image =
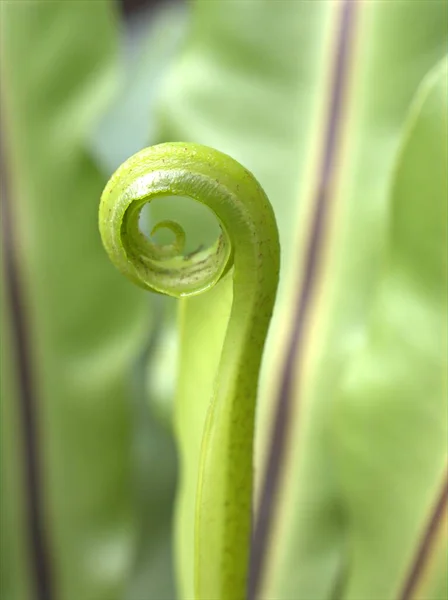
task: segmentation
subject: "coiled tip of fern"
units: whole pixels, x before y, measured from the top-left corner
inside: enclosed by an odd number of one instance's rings
[[[197,166],[216,163],[216,158],[225,155],[201,146],[190,144],[161,144],[143,150],[130,158],[114,173],[103,192],[100,205],[100,231],[103,243],[113,264],[125,275],[139,286],[149,290],[177,297],[196,294],[212,287],[232,266],[232,244],[220,215],[215,212],[223,233],[211,247],[193,253],[187,256],[183,255],[186,239],[185,231],[179,223],[171,220],[164,220],[156,224],[151,231],[151,236],[161,229],[169,229],[175,236],[174,242],[167,244],[159,244],[146,237],[140,229],[139,222],[143,205],[156,199],[175,195],[189,197],[212,208],[215,201],[223,203],[230,190],[219,185],[216,177],[211,177]],[[204,152],[213,154],[205,158],[209,163],[204,163]]]

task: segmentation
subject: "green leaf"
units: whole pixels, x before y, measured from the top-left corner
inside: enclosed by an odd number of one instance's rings
[[[339,119],[340,127],[333,179],[329,186],[328,225],[321,239],[321,259],[304,332],[302,350],[295,358],[295,369],[301,376],[295,388],[290,424],[285,433],[291,441],[283,469],[279,503],[273,507],[274,517],[273,530],[265,561],[269,568],[260,595],[321,600],[326,597],[341,598],[347,575],[351,570],[352,549],[346,502],[341,490],[335,459],[338,451],[331,434],[335,404],[346,372],[364,344],[370,320],[373,299],[381,274],[387,232],[390,180],[410,103],[423,77],[446,52],[446,4],[441,2],[371,3],[346,3],[354,10],[344,103]],[[309,239],[309,222],[304,221],[297,234]],[[306,202],[310,211],[315,199],[309,198]]]
[[[186,27],[186,10],[183,4],[176,2],[168,2],[137,14],[122,26],[121,38],[120,71],[117,79],[119,84],[112,100],[102,113],[95,127],[90,133],[90,148],[107,176],[131,155],[147,145],[156,136],[157,116],[155,108],[165,72],[169,67],[184,35]]]
[[[446,418],[446,393],[444,381],[447,359],[443,335],[446,304],[446,269],[444,264],[447,235],[447,215],[446,208],[448,168],[447,91],[447,62],[443,61],[422,83],[407,119],[402,145],[395,168],[390,198],[390,223],[380,279],[372,302],[365,343],[344,378],[341,395],[334,408],[335,447],[338,474],[349,525],[351,556],[345,598],[357,599],[402,597],[416,597],[417,581],[411,582],[414,570],[424,568],[415,561],[434,512],[442,500],[431,537],[435,538],[438,531],[446,540],[443,499],[446,494],[446,444],[448,429]],[[444,597],[441,591],[435,597]]]
[[[231,283],[228,278],[223,280],[206,294],[189,299],[182,300],[179,322],[182,339],[180,346],[178,385],[175,409],[175,427],[179,456],[179,486],[177,492],[175,523],[175,556],[178,591],[181,598],[194,598],[194,534],[196,497],[199,469],[199,460],[206,417],[230,312],[232,293]],[[185,343],[188,340],[195,340],[194,344]]]
[[[27,569],[27,547],[26,526],[23,516],[26,512],[26,503],[22,488],[21,457],[23,450],[17,435],[20,426],[17,410],[17,383],[13,375],[14,363],[10,350],[13,346],[13,337],[9,324],[9,318],[6,302],[5,286],[1,285],[1,292],[1,392],[0,415],[0,490],[1,494],[0,509],[0,592],[2,597],[18,600],[32,596]],[[5,219],[4,204],[4,174],[2,171],[2,225]],[[5,250],[3,247],[1,266],[1,281],[4,281]]]
[[[1,2],[1,39],[2,143],[6,168],[1,180],[9,185],[1,200],[7,202],[11,218],[7,225],[16,259],[14,269],[19,282],[20,305],[10,302],[11,278],[6,273],[4,281],[8,305],[2,315],[9,329],[2,340],[6,378],[2,377],[2,557],[1,597],[18,600],[34,596],[40,600],[117,600],[125,595],[141,600],[140,583],[151,597],[173,599],[169,537],[174,478],[174,452],[169,433],[149,414],[144,392],[147,341],[152,325],[145,295],[127,285],[110,265],[102,247],[97,225],[98,201],[106,179],[90,156],[90,137],[116,91],[119,79],[117,15],[112,2]],[[31,484],[24,447],[31,437],[24,432],[23,385],[28,376],[18,366],[17,348],[21,341],[13,318],[18,309],[26,325],[25,349],[31,373],[32,432],[37,436],[31,452],[38,462],[37,482]],[[29,516],[36,494],[39,500],[36,516],[30,520]],[[144,489],[134,483],[147,477]],[[4,248],[11,242],[3,238]],[[30,488],[37,490],[31,498]]]

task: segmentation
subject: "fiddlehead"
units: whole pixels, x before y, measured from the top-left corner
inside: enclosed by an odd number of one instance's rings
[[[241,600],[245,597],[251,521],[254,417],[258,376],[261,358],[274,303],[279,274],[279,246],[277,229],[273,212],[265,193],[252,175],[233,159],[215,150],[195,144],[169,143],[145,149],[127,160],[111,178],[102,195],[100,207],[100,231],[104,245],[113,263],[133,282],[149,290],[178,297],[196,294],[213,286],[233,266],[233,302],[219,367],[203,435],[196,507],[195,584],[197,599]],[[144,204],[156,198],[172,195],[189,197],[209,207],[218,219],[222,233],[215,245],[187,256],[182,255],[185,237],[182,227],[171,221],[160,222],[153,231],[165,226],[175,234],[175,242],[161,246],[150,241],[139,230],[139,215]]]

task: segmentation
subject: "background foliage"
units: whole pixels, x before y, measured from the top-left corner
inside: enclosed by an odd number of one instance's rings
[[[293,600],[421,598],[438,600],[446,597],[446,251],[447,144],[446,97],[447,9],[445,1],[337,2],[197,0],[186,8],[174,4],[125,28],[114,2],[2,2],[1,7],[2,251],[2,387],[1,596],[13,600],[35,597],[42,600],[174,599],[192,597],[192,517],[201,431],[231,303],[231,281],[223,281],[212,293],[181,303],[179,319],[173,304],[131,288],[109,264],[96,231],[99,195],[112,170],[128,155],[146,145],[167,140],[198,141],[230,154],[254,172],[274,205],[282,244],[281,283],[260,381],[255,463],[257,488],[250,596]],[[209,237],[209,220],[175,198],[166,217],[182,215],[193,247]],[[172,511],[176,481],[177,491],[172,552]]]

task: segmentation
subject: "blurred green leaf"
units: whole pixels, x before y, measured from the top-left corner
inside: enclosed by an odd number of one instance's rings
[[[2,337],[3,365],[8,381],[2,375],[2,525],[2,570],[4,559],[8,575],[1,578],[1,598],[21,600],[34,594],[41,600],[112,600],[125,596],[141,599],[141,585],[150,597],[173,600],[170,552],[170,525],[174,478],[174,452],[169,433],[150,416],[144,396],[146,351],[151,323],[147,297],[124,282],[109,263],[100,242],[97,226],[98,200],[107,177],[99,171],[89,150],[91,134],[117,90],[119,79],[117,13],[112,2],[34,2],[2,2],[1,11],[2,142],[8,180],[7,201],[12,217],[12,240],[21,292],[20,307],[8,306],[3,316],[7,325],[14,310],[20,310],[26,322],[29,343],[25,349],[33,372],[32,403],[39,464],[37,487],[42,506],[36,520],[39,537],[47,549],[47,558],[33,552],[28,516],[30,483],[26,476],[20,384],[27,375],[17,369],[17,331],[9,329],[11,345]],[[42,559],[47,566],[50,584],[36,584],[43,576]],[[12,282],[6,277],[6,291]]]
[[[343,380],[358,352],[364,347],[371,316],[372,304],[382,272],[389,214],[389,193],[393,168],[403,135],[406,116],[413,97],[423,77],[446,52],[446,4],[442,2],[411,2],[385,3],[353,3],[353,39],[350,51],[345,107],[341,116],[341,135],[336,161],[337,167],[330,191],[331,207],[328,213],[328,229],[321,242],[322,261],[309,313],[302,354],[296,359],[295,368],[301,375],[301,383],[296,387],[291,424],[287,433],[290,444],[282,475],[282,483],[266,563],[269,567],[261,597],[273,595],[286,599],[295,596],[308,600],[342,596],[346,578],[352,571],[351,530],[347,515],[346,499],[340,486],[336,461],[338,450],[331,434],[334,410]],[[298,226],[298,235],[307,238],[308,221]],[[338,573],[331,574],[331,565],[339,560]],[[383,574],[376,573],[377,580],[383,581]],[[311,198],[304,201],[311,207]]]
[[[102,112],[96,125],[90,133],[89,146],[107,177],[125,160],[153,140],[157,123],[155,107],[158,99],[160,87],[166,71],[170,66],[184,36],[188,21],[186,8],[182,2],[169,2],[137,13],[120,28],[121,51],[117,90],[106,110]]]
[[[1,352],[0,356],[1,382],[0,425],[0,530],[0,596],[14,600],[31,597],[30,582],[27,570],[27,553],[26,523],[23,517],[26,513],[21,468],[21,457],[23,450],[17,435],[20,424],[15,401],[17,397],[17,383],[13,377],[14,361],[11,351],[13,347],[13,336],[9,326],[4,285],[2,285],[0,293],[1,305]],[[2,171],[2,221],[4,222],[4,175]],[[5,252],[3,251],[1,265],[1,281],[4,282],[4,260]]]
[[[443,332],[446,319],[446,270],[448,150],[447,62],[443,61],[423,82],[414,101],[404,128],[404,137],[395,168],[390,199],[390,219],[385,256],[370,310],[366,340],[343,380],[341,395],[334,406],[333,419],[336,437],[334,447],[345,509],[349,523],[351,560],[345,598],[361,599],[398,597],[414,567],[414,561],[441,494],[446,495],[446,447],[448,428],[446,417],[446,372],[447,358]],[[435,529],[446,538],[446,527],[443,510]],[[433,598],[446,597],[446,584]]]
[[[179,482],[176,502],[175,531],[176,569],[178,592],[181,598],[194,598],[194,547],[195,504],[199,469],[199,459],[205,420],[220,356],[220,352],[226,331],[232,296],[232,278],[228,276],[206,293],[190,299],[181,301],[180,322],[182,337],[179,360],[178,389],[176,400],[175,421],[179,455]],[[187,343],[187,340],[195,340],[195,343]]]

